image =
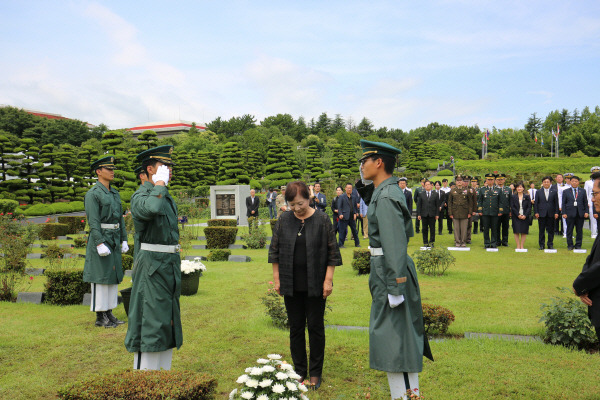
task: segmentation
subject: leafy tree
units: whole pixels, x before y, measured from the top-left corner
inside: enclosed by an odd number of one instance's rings
[[[373,125],[370,120],[368,120],[365,116],[361,121],[356,128],[356,132],[362,137],[365,137],[370,135],[373,131]]]
[[[542,123],[541,119],[537,117],[536,112],[532,113],[525,126],[525,129],[529,134],[532,139],[538,136],[540,136],[541,126],[542,128]]]
[[[146,130],[138,135],[137,139],[140,144],[138,148],[140,152],[147,150],[156,146],[158,139],[156,132],[152,130]]]

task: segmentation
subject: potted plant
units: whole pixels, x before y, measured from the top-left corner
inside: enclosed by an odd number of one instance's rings
[[[181,260],[181,295],[188,296],[196,294],[198,290],[199,283],[199,279],[202,275],[202,272],[206,271],[205,265],[201,262],[199,257],[197,257],[193,260]]]

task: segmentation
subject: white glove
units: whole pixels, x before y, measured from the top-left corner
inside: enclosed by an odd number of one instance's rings
[[[394,295],[388,294],[388,300],[391,308],[394,308],[398,306],[404,302],[404,296],[402,295]]]
[[[167,184],[168,186],[169,176],[169,170],[167,166],[166,165],[162,165],[158,167],[156,174],[152,176],[152,179],[155,184],[159,181],[164,181],[166,187]]]
[[[109,248],[103,243],[97,246],[97,248],[98,254],[101,256],[107,256],[111,254],[111,252]]]
[[[123,241],[122,244],[122,249],[121,247],[122,253],[126,253],[129,249],[127,241]]]

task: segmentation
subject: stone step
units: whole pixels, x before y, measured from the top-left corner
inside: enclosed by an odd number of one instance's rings
[[[228,246],[228,249],[243,249],[244,247],[245,246],[241,245],[232,244]]]
[[[72,248],[75,246],[72,244],[60,244],[59,247],[62,248]]]
[[[84,254],[72,253],[65,253],[63,257],[64,259],[71,258],[85,258],[85,256]]]
[[[27,303],[40,304],[43,302],[45,295],[43,292],[19,292],[17,296],[17,303]]]
[[[235,262],[250,262],[251,260],[252,259],[248,256],[238,255],[231,255],[228,257],[228,261]]]

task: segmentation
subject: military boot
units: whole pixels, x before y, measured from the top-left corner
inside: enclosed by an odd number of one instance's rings
[[[110,328],[114,328],[118,326],[109,320],[107,313],[108,312],[97,312],[97,318],[95,324],[96,326],[101,327]]]
[[[120,325],[125,323],[125,321],[118,320],[112,313],[112,310],[107,310],[109,311],[106,311],[107,316],[110,321],[111,322],[116,325]]]

